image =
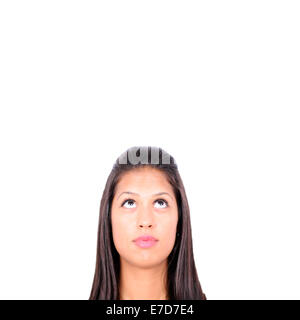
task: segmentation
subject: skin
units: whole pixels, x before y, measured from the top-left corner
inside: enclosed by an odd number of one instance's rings
[[[164,173],[157,169],[148,167],[136,168],[124,174],[117,185],[112,203],[111,216],[113,239],[116,249],[120,256],[120,300],[164,300],[168,299],[166,286],[167,274],[167,258],[174,246],[176,238],[176,231],[178,219],[178,208],[174,192]],[[132,241],[142,235],[150,235],[158,239],[154,246],[147,248],[140,248]],[[154,195],[161,192],[169,193],[168,194]],[[128,191],[136,193],[132,194],[122,193]]]

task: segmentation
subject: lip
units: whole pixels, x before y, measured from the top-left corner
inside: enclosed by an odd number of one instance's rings
[[[158,240],[155,238],[151,236],[142,236],[140,237],[139,237],[134,240],[133,240],[136,245],[142,248],[148,248],[154,246]]]

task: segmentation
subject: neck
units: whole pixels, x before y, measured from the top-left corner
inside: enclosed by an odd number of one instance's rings
[[[167,287],[167,265],[166,261],[159,265],[149,268],[144,268],[138,267],[128,263],[121,258],[120,264],[120,300],[168,300]]]

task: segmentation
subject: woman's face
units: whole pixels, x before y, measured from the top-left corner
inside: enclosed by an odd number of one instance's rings
[[[121,258],[130,264],[141,267],[150,267],[161,263],[166,260],[173,248],[175,243],[178,218],[178,210],[174,192],[164,173],[155,168],[146,167],[134,169],[125,173],[121,178],[115,189],[115,195],[112,202],[111,216],[113,239],[116,248]],[[152,247],[141,247],[133,240],[144,235],[150,235],[157,239]]]

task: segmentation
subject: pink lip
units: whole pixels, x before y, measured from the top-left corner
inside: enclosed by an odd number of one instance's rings
[[[153,246],[158,240],[151,236],[141,236],[134,240],[135,244],[140,247],[143,248],[148,248]]]

